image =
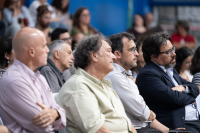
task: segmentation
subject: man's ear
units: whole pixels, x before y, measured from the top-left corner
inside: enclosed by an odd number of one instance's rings
[[[115,51],[114,54],[116,57],[117,58],[121,58],[122,54],[120,51]]]
[[[60,57],[60,51],[56,50],[54,52],[54,57],[57,59],[61,58]]]
[[[95,54],[92,50],[92,52],[90,52],[90,56],[91,60],[94,60],[92,61],[97,62],[98,61],[97,56],[98,56],[96,52]]]
[[[5,57],[8,61],[9,59],[9,55],[6,51],[5,56]]]
[[[31,46],[28,50],[28,55],[31,57],[35,57],[35,56],[36,52],[35,54],[35,49],[32,47]]]

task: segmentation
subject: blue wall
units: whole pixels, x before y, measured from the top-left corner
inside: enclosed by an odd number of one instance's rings
[[[107,36],[112,34],[121,32],[126,31],[128,27],[132,23],[132,19],[130,16],[128,19],[128,14],[130,6],[128,6],[128,2],[132,1],[133,10],[131,10],[132,14],[139,13],[144,15],[147,12],[151,10],[149,6],[148,0],[71,0],[70,3],[70,13],[73,14],[80,7],[86,7],[90,10],[91,16],[91,25],[95,28],[100,32]],[[25,0],[25,6],[29,6],[33,0]],[[49,3],[53,2],[51,1],[53,0],[48,0]],[[129,25],[128,26],[128,21],[129,21]]]

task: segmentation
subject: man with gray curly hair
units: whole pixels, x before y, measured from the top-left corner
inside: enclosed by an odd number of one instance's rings
[[[82,40],[78,42],[76,51],[74,52],[75,60],[74,65],[77,69],[76,73],[71,77],[68,80],[63,86],[60,91],[57,97],[57,102],[65,109],[68,122],[67,131],[71,133],[106,133],[132,133],[132,132],[136,133],[136,131],[128,117],[127,117],[123,106],[117,94],[112,90],[110,81],[104,78],[107,74],[113,70],[113,61],[116,57],[112,52],[111,43],[102,36],[97,34],[86,37]]]
[[[62,40],[54,40],[49,46],[49,50],[50,50],[48,54],[47,65],[39,68],[40,72],[45,78],[47,81],[53,93],[56,94],[60,91],[60,89],[65,82],[65,80],[63,77],[63,71],[64,71],[70,68],[70,67],[73,63],[74,57],[73,58],[73,53],[69,44]]]

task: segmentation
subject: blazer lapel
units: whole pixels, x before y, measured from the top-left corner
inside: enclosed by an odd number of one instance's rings
[[[174,68],[173,71],[173,76],[175,80],[176,80],[179,85],[181,85],[182,84],[180,80],[180,78],[178,74]]]

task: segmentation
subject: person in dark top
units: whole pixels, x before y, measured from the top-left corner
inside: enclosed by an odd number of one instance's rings
[[[70,68],[70,67],[73,63],[74,58],[73,55],[70,45],[65,42],[62,40],[56,40],[52,42],[49,47],[50,52],[48,54],[47,66],[43,66],[39,68],[41,74],[44,76],[48,83],[53,93],[58,93],[60,89],[65,82],[65,81],[62,74],[63,72],[64,71]]]

